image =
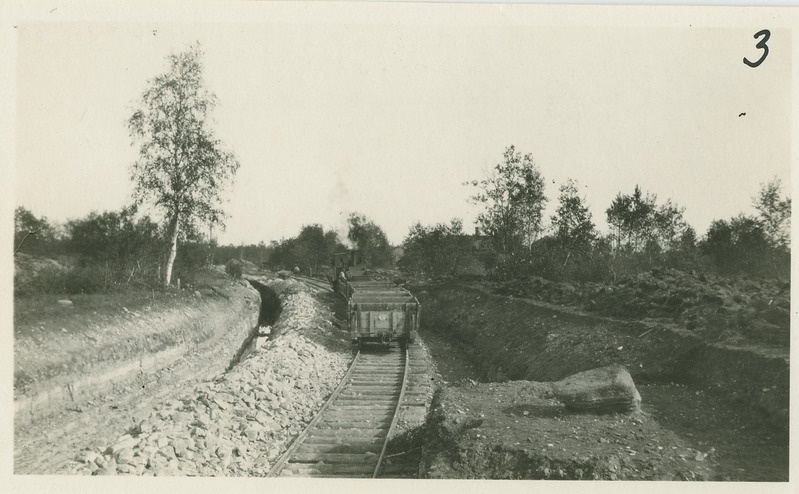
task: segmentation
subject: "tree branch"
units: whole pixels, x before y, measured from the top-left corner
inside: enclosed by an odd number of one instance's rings
[[[14,251],[13,255],[17,255],[15,254],[20,250],[22,246],[29,236],[37,234],[41,229],[40,227],[40,229],[33,231],[29,231],[20,243],[19,245]]]

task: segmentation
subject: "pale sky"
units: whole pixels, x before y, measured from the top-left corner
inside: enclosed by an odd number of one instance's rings
[[[167,69],[166,56],[198,39],[206,52],[206,84],[220,99],[214,117],[218,136],[238,155],[241,166],[226,209],[230,216],[221,243],[257,243],[296,235],[303,224],[341,225],[348,212],[361,211],[381,225],[393,243],[401,242],[413,222],[432,223],[461,217],[469,231],[476,211],[466,200],[470,192],[461,182],[483,176],[510,144],[534,156],[546,180],[552,214],[560,185],[569,177],[579,180],[598,227],[606,231],[605,210],[618,191],[630,193],[635,185],[686,207],[685,219],[702,235],[711,221],[749,211],[759,184],[777,176],[790,187],[791,141],[791,31],[772,29],[767,60],[755,70],[744,65],[741,58],[758,59],[754,28],[647,27],[549,27],[499,16],[496,22],[471,23],[432,14],[422,22],[268,22],[268,18],[226,23],[90,22],[21,22],[17,30],[15,203],[59,222],[95,211],[120,209],[130,198],[129,166],[135,159],[125,123],[148,80]]]

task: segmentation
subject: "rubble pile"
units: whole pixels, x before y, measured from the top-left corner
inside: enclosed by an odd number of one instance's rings
[[[280,317],[273,329],[274,339],[260,345],[241,362],[213,380],[199,384],[191,395],[178,397],[158,406],[150,415],[103,450],[82,452],[64,469],[69,473],[104,475],[124,474],[139,475],[265,476],[278,457],[321,407],[342,378],[351,359],[351,354],[330,335],[333,330],[331,312],[304,290],[299,282],[274,280],[268,285],[281,295],[283,308]]]

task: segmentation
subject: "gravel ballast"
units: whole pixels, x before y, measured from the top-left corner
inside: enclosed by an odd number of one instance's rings
[[[191,394],[166,401],[155,408],[150,415],[103,450],[82,451],[62,469],[64,473],[105,475],[124,474],[137,475],[264,476],[294,438],[314,416],[342,378],[353,356],[345,334],[333,327],[333,309],[313,297],[302,284],[295,281],[272,280],[266,284],[281,297],[282,315],[271,330],[272,339],[260,343],[238,364],[214,379],[197,385]]]

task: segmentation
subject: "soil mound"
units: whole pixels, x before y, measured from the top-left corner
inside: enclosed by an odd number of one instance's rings
[[[426,312],[422,319],[423,331],[434,331],[459,344],[480,368],[486,380],[499,381],[522,379],[541,381],[557,381],[574,373],[611,365],[625,366],[637,383],[695,383],[711,387],[731,401],[762,414],[763,418],[781,431],[787,431],[789,419],[789,373],[788,358],[784,351],[742,346],[738,347],[707,342],[694,332],[677,327],[672,324],[610,319],[536,301],[515,299],[496,295],[485,289],[452,283],[425,287],[425,293],[418,293]]]
[[[426,478],[463,478],[581,480],[710,480],[714,478],[712,454],[687,447],[679,436],[663,428],[644,413],[601,415],[571,412],[554,398],[551,384],[524,381],[500,383],[470,383],[445,389],[437,393],[428,423],[427,440],[423,448],[421,471]]]
[[[66,259],[61,261],[49,258],[41,257],[18,252],[14,256],[14,282],[15,290],[20,291],[25,291],[35,282],[37,277],[44,273],[62,273],[67,272],[70,268]]]
[[[790,282],[755,278],[747,276],[727,277],[690,273],[672,269],[654,269],[649,272],[619,278],[616,283],[558,283],[534,276],[497,285],[497,293],[535,299],[553,303],[571,305],[587,311],[610,316],[639,319],[646,318],[668,319],[710,341],[738,342],[742,340],[780,346],[787,350],[790,334]]]
[[[95,376],[128,366],[134,370],[143,366],[144,361],[160,352],[185,352],[237,335],[240,342],[253,326],[253,310],[257,305],[257,293],[243,281],[218,280],[212,297],[175,297],[173,306],[157,310],[130,310],[125,307],[112,317],[97,318],[89,314],[75,314],[68,312],[54,300],[52,305],[59,305],[48,320],[15,335],[15,399],[34,398],[52,388],[66,386],[89,376]],[[81,324],[77,330],[67,330],[72,319]],[[75,395],[67,397],[70,402],[79,398]],[[74,295],[73,300],[84,302],[80,297]]]

